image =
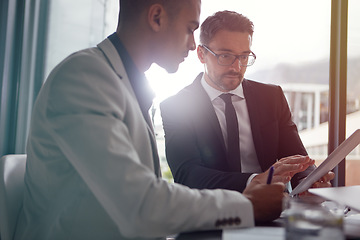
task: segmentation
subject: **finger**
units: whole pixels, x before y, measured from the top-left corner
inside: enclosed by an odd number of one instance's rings
[[[328,182],[334,179],[335,175],[336,174],[330,171],[328,173],[324,175],[321,179],[323,182]]]
[[[291,176],[284,176],[278,175],[274,175],[272,182],[275,183],[283,183],[285,184],[291,180]]]
[[[321,188],[330,187],[332,186],[330,182],[317,181],[319,182],[315,182],[312,186],[314,188]]]
[[[308,166],[309,165],[304,165],[299,163],[297,164],[285,164],[277,165],[275,168],[274,174],[277,175],[294,175],[294,174],[305,170]]]
[[[293,156],[286,157],[279,160],[278,162],[281,163],[293,164],[302,163],[309,163],[315,161],[313,160],[308,156],[297,155],[293,155]]]
[[[314,164],[311,162],[308,163],[293,163],[289,164],[285,163],[281,163],[275,164],[273,165],[275,170],[274,173],[275,174],[281,174],[279,175],[290,172],[294,172],[294,174],[298,172],[300,172],[305,170],[310,166]]]
[[[310,196],[314,196],[314,195],[307,191],[305,191],[299,194],[300,197]]]

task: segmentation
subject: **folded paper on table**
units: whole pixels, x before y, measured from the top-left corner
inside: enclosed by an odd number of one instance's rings
[[[309,192],[316,195],[328,200],[333,201],[350,208],[351,210],[346,215],[344,219],[344,230],[345,234],[349,237],[359,239],[360,235],[360,200],[359,202],[360,196],[360,186],[348,186],[344,187],[319,188],[309,189]]]
[[[314,183],[318,180],[328,172],[330,171],[344,159],[360,142],[360,129],[357,129],[354,133],[337,147],[319,166],[314,170],[297,186],[293,190],[289,195],[293,196],[309,189],[313,183]]]
[[[270,240],[283,240],[285,236],[285,229],[280,227],[252,227],[254,228],[233,229],[224,229],[222,235],[222,239],[225,240],[236,240],[240,239],[253,240],[261,240],[265,239]]]
[[[315,188],[309,189],[309,192],[316,195],[320,196],[328,200],[334,201],[344,205],[351,208],[353,210],[359,211],[360,213],[360,186],[348,186],[344,187],[340,187],[320,188]]]

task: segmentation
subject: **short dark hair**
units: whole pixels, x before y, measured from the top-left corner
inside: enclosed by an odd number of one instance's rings
[[[219,11],[213,15],[206,18],[206,20],[202,23],[200,33],[200,43],[203,45],[207,45],[215,35],[218,31],[223,30],[239,32],[245,32],[249,33],[252,38],[252,36],[254,31],[254,27],[253,22],[249,20],[246,16],[233,11]]]
[[[120,7],[119,22],[122,22],[122,24],[126,22],[131,22],[137,19],[140,14],[150,6],[154,4],[159,4],[163,5],[165,9],[169,14],[170,17],[175,17],[180,10],[184,5],[184,0],[120,0]]]

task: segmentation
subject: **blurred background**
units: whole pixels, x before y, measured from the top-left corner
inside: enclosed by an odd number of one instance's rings
[[[241,13],[253,21],[255,28],[252,50],[257,56],[255,64],[247,69],[245,77],[260,82],[278,84],[283,88],[302,139],[310,156],[317,160],[317,165],[328,156],[329,122],[329,75],[331,20],[331,0],[304,0],[300,1],[278,0],[254,0],[250,1],[238,0],[202,0],[201,22],[208,16],[220,10],[229,10]],[[26,139],[33,102],[41,86],[50,72],[60,61],[73,52],[84,48],[96,46],[100,41],[115,31],[119,7],[118,0],[22,0],[2,0],[0,4],[1,8],[0,68],[1,78],[0,139],[0,156],[10,153],[25,153]],[[181,65],[177,73],[170,74],[155,64],[145,73],[156,94],[152,110],[163,174],[168,181],[172,181],[172,177],[166,162],[163,128],[159,110],[159,103],[192,82],[203,69],[194,50]],[[346,137],[360,127],[360,15],[360,1],[348,0],[347,39]],[[360,148],[358,147],[346,158],[345,179],[346,185],[360,185]],[[199,30],[194,35],[198,44]]]

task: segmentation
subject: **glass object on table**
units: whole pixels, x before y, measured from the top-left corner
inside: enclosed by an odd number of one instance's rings
[[[334,202],[326,201],[324,202],[321,198],[312,196],[305,196],[303,197],[289,197],[284,199],[284,210],[283,214],[285,221],[285,232],[286,240],[313,240],[317,239],[336,240],[341,240],[345,238],[343,227],[344,217],[344,207]]]

